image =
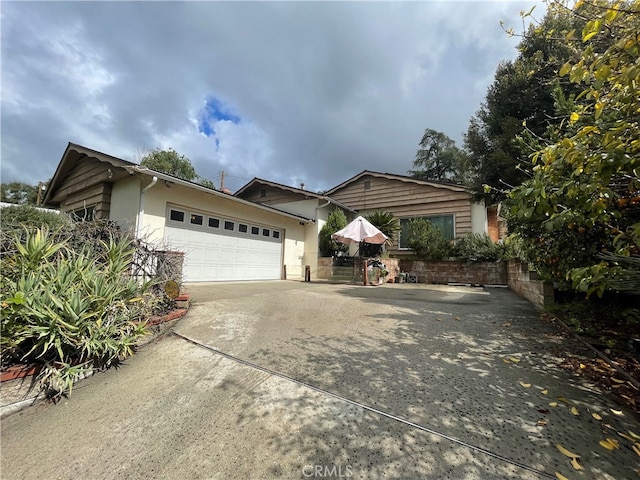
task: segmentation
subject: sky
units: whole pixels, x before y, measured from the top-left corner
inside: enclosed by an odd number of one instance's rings
[[[404,174],[411,168],[419,142],[426,127],[446,133],[460,146],[472,115],[480,108],[499,62],[515,58],[518,39],[509,37],[499,24],[522,30],[521,12],[535,6],[539,17],[544,6],[538,1],[384,2],[1,2],[0,180],[33,184],[51,179],[69,141],[136,163],[151,150],[172,148],[190,159],[199,174],[219,185],[222,170],[225,174],[225,187],[234,191],[255,177],[316,191],[326,190],[365,170]]]

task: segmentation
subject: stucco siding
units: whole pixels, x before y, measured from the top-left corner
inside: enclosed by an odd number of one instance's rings
[[[315,208],[319,205],[319,200],[315,198],[281,203],[270,203],[269,205],[274,208],[305,217],[305,218],[314,219],[317,213]]]
[[[487,232],[487,211],[483,203],[475,202],[471,204],[471,229],[472,233],[482,234]]]
[[[112,185],[111,199],[110,219],[118,223],[124,230],[134,231],[136,227],[136,222],[140,206],[140,179],[137,177],[129,177]]]

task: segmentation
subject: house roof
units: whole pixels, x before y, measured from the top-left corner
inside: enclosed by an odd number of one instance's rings
[[[468,190],[463,186],[451,183],[419,179],[409,176],[365,170],[360,173],[327,191],[326,194],[329,196],[347,185],[356,181],[365,176],[370,176],[394,180],[398,180],[403,182],[448,189],[459,192],[467,192]]]
[[[313,220],[305,217],[246,200],[212,188],[208,187],[139,165],[80,145],[75,144],[70,142],[65,150],[47,190],[43,204],[48,204],[53,194],[66,176],[80,160],[90,157],[109,164],[119,169],[119,175],[114,174],[113,181],[136,173],[168,181],[213,195],[226,198],[236,202],[308,222]]]
[[[269,186],[291,192],[297,194],[303,195],[307,198],[316,198],[323,201],[328,201],[341,208],[350,212],[355,213],[353,209],[344,204],[333,199],[326,195],[313,192],[299,188],[289,186],[257,177],[255,177],[237,191],[235,192],[234,196],[238,196],[241,195],[249,189],[257,184]]]

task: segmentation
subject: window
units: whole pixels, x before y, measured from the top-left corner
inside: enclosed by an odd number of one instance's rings
[[[219,228],[220,226],[220,220],[216,218],[209,217],[208,222],[208,226],[212,228]]]
[[[439,229],[447,240],[452,240],[455,238],[454,225],[454,215],[440,215],[442,216],[416,217],[417,218],[422,218],[429,221],[431,224]],[[408,227],[409,221],[413,219],[400,219],[401,229],[399,246],[402,250],[408,248],[407,243]]]
[[[263,228],[262,233],[263,236],[268,237],[270,236],[270,230],[265,228]]]
[[[255,235],[259,235],[260,230],[259,227],[253,226],[251,228],[251,234]]]
[[[177,210],[171,209],[170,212],[170,220],[178,222],[184,222],[185,214],[184,212]]]
[[[233,231],[235,226],[234,222],[228,220],[224,222],[224,229],[227,230]]]
[[[190,223],[196,225],[203,225],[203,216],[198,214],[191,214],[190,217]]]
[[[272,234],[273,238],[278,239],[280,238],[280,232],[278,231],[273,231]]]
[[[371,187],[371,183],[368,179],[367,181],[364,181],[364,190],[369,190]]]
[[[262,198],[266,197],[266,189],[261,189],[260,193],[260,197]]]
[[[247,233],[248,229],[248,226],[245,224],[239,224],[239,232],[243,233]]]
[[[71,212],[71,217],[74,222],[94,221],[94,212],[95,206],[85,208],[79,209]]]

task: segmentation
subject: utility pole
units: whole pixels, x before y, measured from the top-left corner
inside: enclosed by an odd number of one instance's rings
[[[40,206],[43,199],[42,194],[46,188],[46,186],[44,182],[39,182],[38,185],[37,189],[37,193],[36,206]]]
[[[225,172],[223,169],[220,173],[220,191],[224,192],[224,182]]]

